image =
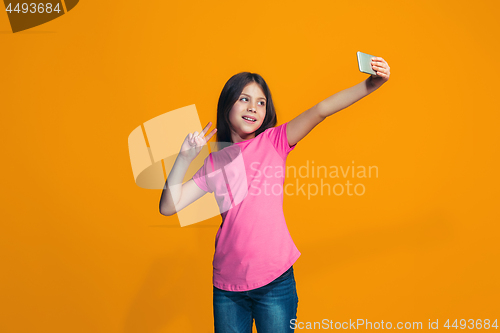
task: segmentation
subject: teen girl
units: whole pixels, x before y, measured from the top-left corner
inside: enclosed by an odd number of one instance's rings
[[[213,264],[213,305],[215,333],[251,333],[254,319],[258,333],[293,332],[298,303],[293,265],[300,255],[288,231],[283,212],[283,188],[285,173],[276,170],[285,170],[287,156],[310,131],[329,116],[349,106],[377,89],[389,79],[391,69],[383,58],[375,57],[372,61],[372,67],[376,73],[357,85],[336,93],[307,110],[288,122],[276,127],[277,118],[269,88],[260,74],[245,72],[238,73],[229,79],[222,90],[218,103],[216,128],[206,135],[211,126],[210,121],[201,133],[195,132],[187,135],[165,184],[160,201],[160,212],[164,215],[173,215],[208,192],[214,193],[221,212],[222,221],[216,236]],[[189,165],[206,143],[217,132],[217,143],[226,142],[233,144],[209,155],[202,166],[190,180],[182,184],[183,179]],[[168,186],[179,183],[183,186]],[[235,163],[240,156],[240,164]]]

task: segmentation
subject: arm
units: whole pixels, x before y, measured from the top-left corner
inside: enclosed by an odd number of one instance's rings
[[[183,143],[180,151],[165,183],[160,200],[159,207],[160,214],[169,216],[173,215],[201,197],[207,193],[198,187],[192,178],[184,184],[182,184],[185,175],[190,164],[198,154],[206,143],[215,133],[217,130],[216,128],[205,137],[205,134],[212,125],[210,121],[201,133],[196,132],[188,134]]]
[[[190,164],[190,161],[183,158],[180,154],[176,160],[172,169],[165,183],[160,200],[159,207],[160,213],[163,215],[169,216],[173,215],[201,197],[207,193],[199,188],[192,179],[183,184],[182,183],[187,170]]]
[[[360,83],[354,86],[341,91],[320,102],[311,108],[305,111],[295,118],[289,121],[287,127],[287,135],[290,147],[294,145],[307,135],[313,128],[329,116],[349,106],[376,90],[384,83],[388,80],[390,73],[388,64],[381,57],[376,57],[372,64],[372,68],[377,71],[377,75],[372,75],[367,79]]]

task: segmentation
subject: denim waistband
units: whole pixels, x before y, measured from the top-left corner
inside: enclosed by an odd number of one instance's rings
[[[289,269],[282,274],[279,278],[283,277],[289,274],[293,271],[293,264]]]

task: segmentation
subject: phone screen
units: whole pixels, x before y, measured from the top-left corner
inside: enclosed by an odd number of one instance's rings
[[[358,66],[360,71],[368,74],[372,74],[374,75],[377,73],[372,69],[371,62],[371,58],[375,57],[375,56],[358,51],[357,54]]]

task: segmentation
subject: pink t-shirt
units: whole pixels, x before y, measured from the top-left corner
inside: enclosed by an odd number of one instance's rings
[[[290,235],[283,213],[283,188],[286,171],[286,157],[296,146],[289,146],[286,134],[287,122],[279,126],[268,129],[252,139],[237,143],[213,153],[206,158],[203,165],[193,177],[193,181],[203,190],[214,194],[221,213],[222,222],[216,235],[213,265],[213,285],[220,289],[230,291],[245,291],[255,289],[268,284],[288,270],[301,255]]]

